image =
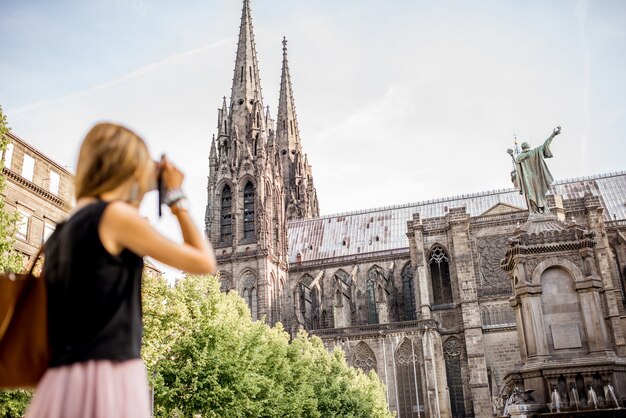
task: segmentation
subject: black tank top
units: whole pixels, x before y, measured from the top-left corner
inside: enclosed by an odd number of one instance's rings
[[[48,305],[48,327],[51,350],[50,368],[95,359],[105,359],[117,361],[139,358],[142,334],[141,292],[142,258],[126,249],[118,256],[111,255],[104,247],[99,237],[98,226],[108,202],[98,201],[79,210],[68,220],[60,224],[48,240],[45,248],[44,273],[47,287]]]

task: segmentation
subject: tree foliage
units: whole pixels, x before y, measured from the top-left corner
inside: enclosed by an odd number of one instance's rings
[[[22,268],[22,258],[13,250],[14,238],[17,225],[17,218],[15,214],[8,213],[5,209],[4,204],[3,196],[0,200],[0,271],[10,270],[17,271]],[[27,406],[32,396],[31,390],[11,390],[9,391],[0,391],[0,417],[5,418],[22,417]],[[6,118],[0,105],[0,154],[4,153],[10,141],[7,135],[9,129]],[[0,161],[0,195],[4,194],[5,180],[2,171],[4,165],[3,161]]]
[[[260,321],[252,321],[247,305],[235,292],[220,293],[218,281],[213,277],[187,276],[173,288],[168,288],[164,280],[157,277],[147,277],[144,281],[144,316],[145,330],[143,354],[155,392],[155,416],[250,417],[390,417],[387,407],[384,387],[374,372],[366,376],[361,370],[348,367],[341,349],[329,354],[318,337],[310,338],[303,330],[292,342],[280,324],[272,328]]]
[[[22,258],[13,250],[14,238],[17,226],[17,214],[5,211],[4,198],[0,198],[0,270],[3,271],[7,270],[16,271],[22,268]],[[10,142],[8,135],[9,129],[6,117],[3,113],[1,105],[0,108],[0,155],[2,155]],[[5,187],[5,181],[3,173],[4,164],[4,160],[0,161],[0,195],[3,195]]]

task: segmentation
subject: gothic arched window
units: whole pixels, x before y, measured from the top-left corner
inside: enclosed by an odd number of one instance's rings
[[[362,369],[366,373],[372,370],[376,371],[377,365],[376,357],[374,353],[368,345],[364,342],[360,342],[356,347],[354,351],[352,365],[355,367]]]
[[[244,188],[244,234],[243,238],[247,240],[251,240],[255,238],[255,193],[253,184],[249,180],[246,184]]]
[[[274,273],[270,273],[270,282],[267,291],[269,297],[267,301],[268,305],[269,315],[269,321],[271,325],[275,324],[277,315],[276,310],[276,299],[275,301],[276,289],[277,288]]]
[[[367,292],[368,314],[368,324],[378,324],[379,320],[378,315],[376,303],[376,290],[375,288],[376,284],[374,280],[368,278],[367,287]]]
[[[242,297],[245,301],[249,308],[251,312],[252,321],[256,321],[258,318],[257,291],[257,281],[255,277],[248,273],[248,274],[242,281],[243,290],[242,293]]]
[[[450,274],[449,261],[447,254],[442,246],[435,246],[431,251],[429,261],[433,294],[433,301],[434,305],[452,303],[452,294]]]
[[[284,282],[284,278],[280,278],[277,289],[276,301],[277,317],[277,322],[283,321],[282,320],[283,302]]]
[[[399,416],[404,417],[418,417],[418,410],[424,410],[423,403],[422,385],[420,371],[420,367],[415,350],[411,340],[407,338],[400,345],[396,351],[395,358],[396,375],[398,392],[398,408]]]
[[[448,384],[451,408],[452,410],[452,417],[456,418],[465,417],[464,401],[463,388],[460,361],[460,357],[462,349],[461,341],[455,337],[450,337],[444,344],[444,357],[446,369],[446,375]]]
[[[387,279],[382,268],[376,265],[375,265],[367,272],[367,291],[368,313],[368,324],[379,324],[379,314],[377,308],[377,304],[384,301],[388,291],[382,287],[387,285]]]
[[[224,272],[220,272],[219,277],[220,288],[220,292],[226,293],[227,292],[233,288],[233,283],[232,278],[229,274]]]
[[[413,271],[411,262],[409,261],[404,267],[401,273],[402,281],[402,295],[404,307],[404,320],[415,320],[416,318],[415,293]]]
[[[221,213],[220,236],[220,240],[223,242],[230,242],[232,238],[232,194],[231,189],[229,185],[225,185],[222,191],[221,200]]]

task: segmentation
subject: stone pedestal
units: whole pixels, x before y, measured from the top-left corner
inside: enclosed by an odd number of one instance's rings
[[[511,278],[514,295],[510,300],[511,306],[515,309],[522,364],[504,378],[510,388],[517,386],[524,391],[532,390],[536,403],[529,409],[525,404],[514,406],[518,409],[511,410],[511,416],[527,416],[540,410],[548,411],[551,387],[557,388],[562,404],[562,409],[575,408],[577,403],[586,407],[588,387],[592,386],[598,395],[600,407],[609,406],[603,395],[604,381],[613,384],[618,400],[626,395],[626,359],[616,356],[615,341],[622,341],[607,321],[603,308],[606,304],[603,278],[599,274],[595,234],[573,223],[565,223],[562,216],[551,214],[531,214],[528,220],[509,241],[509,246],[501,265]]]

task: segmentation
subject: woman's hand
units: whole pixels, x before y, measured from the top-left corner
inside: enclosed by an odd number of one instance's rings
[[[184,178],[184,174],[173,164],[163,155],[160,162],[160,167],[164,184],[166,190],[171,190],[181,188]]]

